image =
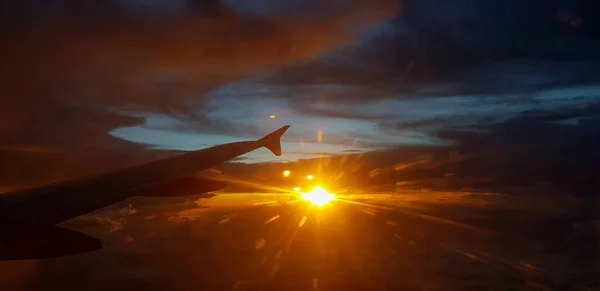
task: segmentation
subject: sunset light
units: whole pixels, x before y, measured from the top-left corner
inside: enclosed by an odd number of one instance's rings
[[[0,113],[0,291],[62,290],[66,291],[155,289],[168,291],[207,290],[349,290],[600,290],[600,142],[600,0],[511,1],[353,0],[0,0],[1,47]]]
[[[301,196],[302,199],[308,201],[312,204],[316,206],[323,206],[329,203],[334,199],[335,199],[335,195],[333,194],[328,193],[325,189],[319,186],[317,186],[310,191],[312,192],[307,193],[303,193]]]

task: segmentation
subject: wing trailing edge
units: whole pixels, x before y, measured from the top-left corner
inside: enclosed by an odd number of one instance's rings
[[[102,248],[102,241],[79,232],[64,228],[53,226],[36,227],[30,228],[17,225],[10,225],[4,228],[0,242],[0,261],[13,260],[23,260],[53,258],[83,253],[98,250]]]
[[[275,156],[281,156],[282,152],[281,151],[281,144],[280,140],[282,135],[287,131],[290,126],[291,125],[286,125],[259,139],[258,141],[260,145],[265,147],[271,151]]]

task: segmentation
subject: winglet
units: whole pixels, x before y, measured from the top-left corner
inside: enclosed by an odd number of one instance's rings
[[[279,156],[282,154],[281,149],[280,139],[282,135],[286,132],[290,125],[286,125],[269,134],[258,140],[258,141],[262,147],[263,146],[270,150],[274,155]]]

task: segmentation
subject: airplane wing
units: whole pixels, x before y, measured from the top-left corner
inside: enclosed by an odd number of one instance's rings
[[[58,245],[64,244],[65,236],[69,239],[78,238],[82,241],[89,242],[88,238],[78,237],[67,230],[58,228],[53,225],[134,196],[143,196],[147,193],[151,196],[162,196],[156,190],[166,186],[177,184],[178,179],[182,179],[182,184],[190,182],[191,177],[200,172],[262,147],[269,149],[274,155],[281,156],[280,138],[290,126],[286,125],[258,140],[225,144],[139,165],[125,168],[117,171],[79,180],[65,182],[18,191],[0,194],[0,248],[6,251],[0,251],[0,259],[12,256],[5,254],[9,249],[2,243],[7,241],[6,237],[10,235],[10,241],[19,241],[13,234],[27,237],[30,242],[34,244],[35,239],[31,239],[32,233],[37,237],[41,233],[52,233],[44,237],[57,237]],[[201,184],[208,181],[198,180]],[[89,245],[97,247],[98,243]],[[12,251],[13,255],[19,252]],[[58,229],[61,234],[56,234]],[[211,185],[205,189],[211,189]],[[33,257],[44,257],[37,255]],[[1,231],[7,229],[11,231]]]

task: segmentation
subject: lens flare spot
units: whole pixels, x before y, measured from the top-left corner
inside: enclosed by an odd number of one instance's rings
[[[334,199],[335,199],[335,195],[333,194],[328,193],[325,189],[319,186],[314,187],[309,193],[303,193],[301,196],[302,199],[308,201],[312,204],[316,206],[321,206],[325,205],[329,203]]]
[[[318,143],[322,143],[322,139],[323,133],[322,129],[318,129],[317,136],[317,141]]]
[[[256,250],[258,250],[264,247],[266,243],[266,241],[264,239],[260,238],[255,242],[255,246]]]

